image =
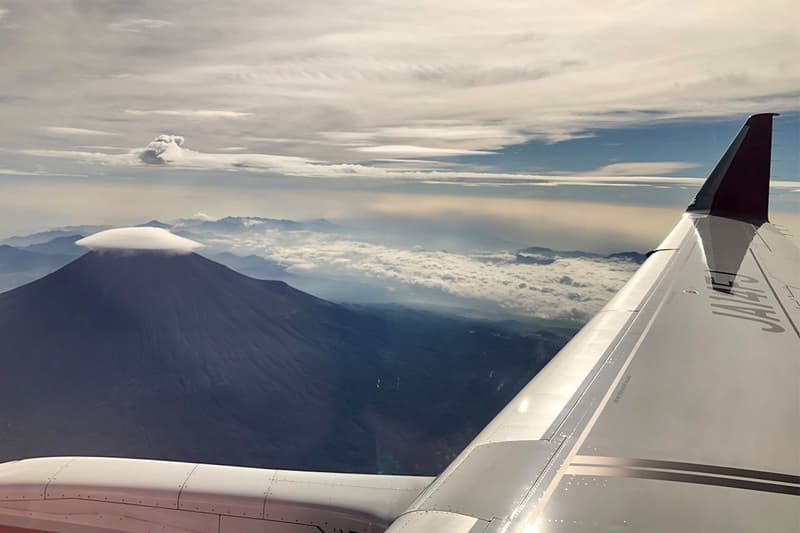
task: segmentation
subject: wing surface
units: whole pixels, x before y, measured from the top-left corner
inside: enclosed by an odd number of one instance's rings
[[[101,531],[162,532],[373,533],[385,530],[388,525],[432,479],[424,477],[348,474],[276,470],[147,460],[89,457],[55,457],[23,460],[0,464],[0,533],[49,531],[70,532]]]
[[[672,531],[800,531],[800,250],[767,221],[772,113],[751,117],[672,232],[652,254],[620,293],[535,377],[388,530],[394,533],[445,530],[457,532]],[[431,526],[431,519],[448,527]]]

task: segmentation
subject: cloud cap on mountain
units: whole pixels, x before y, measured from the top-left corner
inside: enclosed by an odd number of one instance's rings
[[[107,230],[99,232],[79,240],[75,244],[96,251],[119,250],[142,251],[159,251],[183,254],[189,253],[203,245],[197,242],[174,234],[162,228],[148,227],[128,227]]]

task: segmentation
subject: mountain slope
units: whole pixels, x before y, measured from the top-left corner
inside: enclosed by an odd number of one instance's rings
[[[44,278],[0,295],[0,366],[0,402],[6,407],[0,431],[0,460],[29,456],[64,454],[123,455],[271,467],[433,473],[450,459],[565,341],[561,336],[542,334],[524,337],[483,324],[404,310],[384,311],[336,305],[295,290],[284,283],[251,279],[195,254],[91,252]],[[407,449],[407,440],[413,440],[418,452]]]

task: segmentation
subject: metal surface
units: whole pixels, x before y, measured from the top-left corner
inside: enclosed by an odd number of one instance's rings
[[[180,494],[179,508],[183,510],[253,518],[263,518],[265,501],[269,483],[274,477],[277,471],[251,468],[229,467],[213,465],[198,465],[184,484]]]
[[[709,505],[693,519],[707,531],[744,531],[756,523],[774,525],[773,531],[794,531],[785,527],[800,524],[800,486],[796,483],[800,470],[800,339],[794,331],[792,313],[799,309],[788,288],[798,285],[797,272],[773,257],[785,257],[768,250],[784,245],[768,224],[757,230],[747,223],[688,214],[678,227],[683,234],[670,234],[669,253],[657,252],[647,262],[662,256],[656,277],[643,276],[634,280],[637,305],[608,304],[626,309],[632,317],[615,332],[606,331],[607,347],[586,377],[587,387],[578,390],[542,436],[558,448],[547,465],[530,476],[530,489],[525,498],[507,497],[505,509],[498,509],[493,485],[472,481],[473,492],[452,508],[490,521],[500,531],[615,530],[628,523],[641,530],[680,530],[694,506],[665,508],[676,504],[682,486],[696,498],[707,498]],[[471,460],[468,454],[454,470],[449,469],[417,499],[410,509],[418,509],[438,487],[464,484],[455,474]],[[750,516],[731,530],[726,515],[706,511],[728,500],[738,502],[738,514]],[[573,483],[592,485],[591,502],[577,498]],[[492,514],[484,506],[469,503],[481,495],[492,500]],[[543,370],[535,387],[558,386],[558,380],[547,381]],[[765,277],[768,271],[779,272],[783,279]],[[509,456],[509,461],[525,465],[521,459]],[[611,458],[618,463],[597,465]],[[509,407],[521,405],[519,396]],[[624,502],[613,500],[624,492]],[[601,490],[610,485],[618,492]],[[433,531],[421,525],[416,531]],[[759,493],[751,499],[741,494]]]
[[[443,492],[451,495],[446,504],[460,513],[489,520],[486,532],[521,533],[557,531],[800,531],[800,309],[800,252],[766,221],[771,119],[753,116],[713,174],[694,205],[615,299],[530,383],[408,509],[412,514]],[[528,472],[524,458],[508,456],[530,475],[527,486],[513,475],[510,485],[528,488],[525,496],[496,489],[494,474],[459,476],[459,472],[479,472],[482,463],[490,464],[474,452],[488,442],[536,439],[555,452],[539,471]],[[421,518],[409,532],[437,531]],[[497,472],[508,472],[508,465],[498,465]],[[483,495],[491,504],[478,503]],[[473,493],[462,487],[471,483]]]
[[[340,520],[350,524],[345,530],[361,531],[363,524],[384,528],[407,507],[410,503],[433,479],[426,477],[329,473],[278,470],[269,484],[264,509],[264,519],[287,521],[303,521],[321,526],[333,516],[340,516]]]
[[[653,458],[785,472],[798,472],[798,444],[800,417],[798,401],[798,377],[800,373],[800,344],[756,264],[754,256],[743,252],[735,283],[742,288],[726,292],[717,291],[711,282],[718,278],[704,267],[704,254],[715,256],[713,248],[706,242],[701,248],[699,239],[690,239],[675,270],[673,286],[654,326],[645,337],[636,357],[626,371],[621,384],[581,448],[579,453],[636,458]],[[737,249],[741,242],[724,242],[714,244],[728,250]],[[749,240],[745,232],[730,231],[731,240]],[[744,294],[756,296],[756,302],[745,299]],[[731,275],[723,274],[726,285]],[[738,331],[736,335],[729,334],[733,327]]]
[[[77,457],[70,461],[52,477],[47,486],[45,499],[76,499],[105,501],[177,509],[180,490],[196,466],[196,464],[162,461],[141,461],[129,459],[110,459],[86,457]]]
[[[449,476],[446,483],[441,483],[433,490],[425,492],[424,496],[417,500],[410,510],[431,510],[452,512],[479,518],[488,522],[495,517],[504,515],[508,508],[520,505],[528,494],[540,473],[552,458],[559,443],[539,440],[491,443],[482,445],[473,449],[470,454]]]
[[[356,533],[380,532],[431,482],[431,478],[404,476],[380,476],[270,470],[145,460],[80,457],[23,460],[0,464],[0,525],[55,531],[87,530],[142,531],[150,530],[208,532],[247,530],[291,533],[352,531]]]
[[[488,526],[487,522],[476,518],[455,513],[439,511],[413,511],[399,517],[392,525],[392,531],[403,532],[415,532],[419,531],[442,532],[475,533],[483,533]]]
[[[555,491],[558,496],[549,502],[531,531],[542,532],[600,532],[643,531],[660,533],[689,532],[701,532],[750,533],[755,532],[796,533],[798,525],[798,498],[794,496],[688,483],[642,479],[569,474],[563,477]]]

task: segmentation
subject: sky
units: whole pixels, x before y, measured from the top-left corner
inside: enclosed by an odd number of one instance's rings
[[[602,252],[652,249],[670,229],[749,113],[770,111],[783,113],[776,123],[771,206],[774,221],[800,233],[800,31],[800,12],[791,1],[734,2],[702,1],[677,10],[672,2],[370,1],[263,1],[197,2],[0,0],[0,237],[69,224],[129,225],[153,218],[173,219],[201,213],[214,217],[232,215],[300,219],[326,218],[367,232],[377,244],[489,250],[535,245]]]

